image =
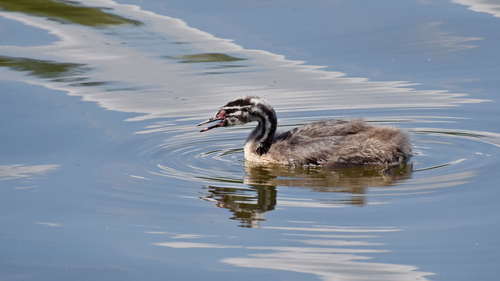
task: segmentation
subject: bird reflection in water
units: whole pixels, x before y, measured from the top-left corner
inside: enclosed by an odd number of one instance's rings
[[[232,219],[240,221],[242,227],[257,227],[259,222],[265,220],[263,214],[269,211],[274,210],[277,204],[277,187],[297,187],[308,188],[317,192],[332,192],[352,195],[347,199],[343,197],[329,202],[336,204],[363,206],[367,204],[365,193],[369,187],[388,187],[411,177],[412,169],[412,164],[405,164],[388,169],[383,169],[379,167],[358,167],[354,168],[330,169],[312,167],[296,168],[277,165],[257,165],[245,161],[245,176],[242,182],[247,186],[232,187],[212,185],[208,186],[208,194],[203,199],[216,202],[217,207],[229,209],[233,214]]]

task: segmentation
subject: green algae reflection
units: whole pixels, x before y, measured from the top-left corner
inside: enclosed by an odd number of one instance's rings
[[[35,16],[43,17],[64,23],[71,23],[95,27],[110,25],[131,24],[137,25],[141,24],[140,22],[109,13],[104,12],[101,8],[79,6],[76,2],[65,1],[43,0],[0,0],[0,9],[2,10],[14,12],[19,12]]]
[[[181,63],[196,63],[217,62],[229,62],[245,60],[242,58],[240,58],[221,53],[199,53],[201,54],[196,54],[184,55],[176,57],[172,57],[175,59],[179,59]]]
[[[0,56],[0,67],[7,67],[13,70],[27,72],[31,75],[41,78],[50,79],[58,78],[76,74],[83,71],[83,65],[79,64],[69,63],[62,63],[50,61],[30,59],[31,58],[22,58],[14,57]]]

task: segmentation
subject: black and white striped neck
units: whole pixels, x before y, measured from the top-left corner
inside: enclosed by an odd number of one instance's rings
[[[266,154],[269,150],[273,142],[274,137],[277,127],[277,119],[276,114],[273,108],[266,103],[258,101],[251,107],[250,113],[253,120],[258,122],[257,126],[252,132],[247,140],[247,144],[248,142],[255,143],[252,146],[256,154],[261,155]]]

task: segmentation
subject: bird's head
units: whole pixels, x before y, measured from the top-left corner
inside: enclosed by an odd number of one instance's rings
[[[205,128],[200,131],[203,132],[219,127],[225,127],[237,125],[241,125],[246,123],[254,121],[259,121],[257,113],[256,115],[256,110],[259,110],[259,104],[266,104],[263,100],[257,97],[246,97],[242,98],[239,98],[228,103],[219,109],[215,116],[197,125],[199,126],[214,122],[218,122],[213,125]]]

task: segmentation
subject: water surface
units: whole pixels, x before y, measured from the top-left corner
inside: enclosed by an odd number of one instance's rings
[[[499,261],[497,185],[500,144],[498,94],[498,5],[484,1],[391,1],[363,7],[356,1],[307,3],[271,1],[242,4],[216,0],[210,4],[179,1],[120,1],[96,0],[79,2],[0,0],[0,63],[0,123],[2,144],[0,148],[1,242],[0,277],[7,280],[188,280],[265,279],[286,280],[495,280]],[[243,95],[261,95],[277,108],[281,131],[322,118],[363,118],[374,124],[395,126],[408,130],[416,153],[409,165],[388,173],[366,169],[325,170],[251,166],[243,160],[242,145],[252,125],[216,130],[201,135],[194,125],[210,116],[227,101]]]

